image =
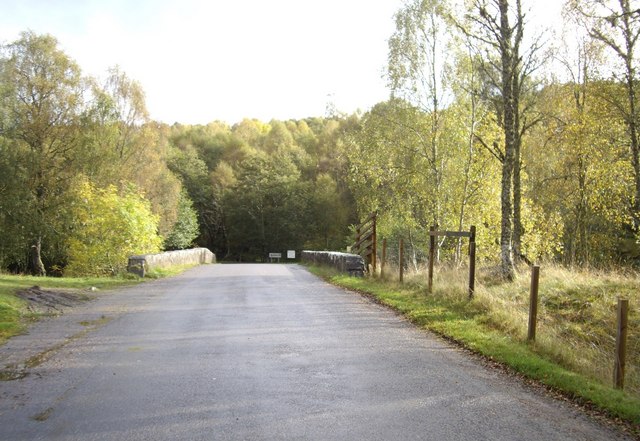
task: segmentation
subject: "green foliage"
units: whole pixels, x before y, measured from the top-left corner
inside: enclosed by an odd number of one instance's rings
[[[76,195],[70,185],[81,176],[87,176],[97,188],[108,188],[113,185],[125,191],[131,182],[144,191],[154,213],[159,216],[158,227],[160,234],[167,235],[176,222],[181,183],[167,168],[168,144],[161,125],[148,124],[143,92],[140,85],[118,69],[111,69],[105,85],[99,85],[95,80],[82,77],[80,69],[61,49],[53,36],[24,32],[18,41],[0,47],[0,206],[0,232],[0,266],[20,272],[28,271],[30,247],[37,242],[42,242],[42,259],[47,267],[56,272],[67,263],[69,242],[66,236],[75,223],[68,206],[73,203]]]
[[[164,242],[164,248],[170,250],[176,250],[188,248],[192,245],[199,233],[197,214],[193,207],[193,204],[184,190],[180,198],[178,208],[178,218],[171,232]]]
[[[172,128],[170,139],[174,147],[169,164],[172,171],[180,177],[196,209],[201,230],[197,243],[212,249],[222,258],[246,260],[264,259],[269,250],[298,249],[305,247],[342,248],[347,225],[353,219],[353,203],[347,183],[347,169],[340,145],[344,126],[354,121],[315,118],[303,121],[271,121],[267,124],[256,120],[245,120],[231,127],[216,122],[205,126],[176,126]]]
[[[471,224],[478,226],[477,253],[482,260],[495,260],[501,250],[501,177],[505,137],[497,72],[486,61],[498,63],[471,34],[479,29],[467,26],[477,8],[470,8],[464,18],[444,2],[406,0],[399,8],[390,40],[387,73],[392,98],[359,115],[264,122],[248,118],[231,126],[218,121],[205,125],[166,125],[149,121],[142,86],[118,68],[110,69],[104,82],[82,76],[79,66],[60,49],[54,37],[27,32],[0,49],[0,267],[22,272],[29,270],[29,249],[41,238],[42,257],[48,269],[63,269],[70,257],[68,234],[78,226],[68,207],[77,201],[77,193],[69,185],[85,175],[97,194],[115,187],[122,196],[132,184],[143,193],[157,219],[157,233],[165,239],[166,248],[181,248],[195,244],[210,248],[223,259],[263,259],[266,252],[288,248],[342,249],[348,242],[349,227],[374,210],[379,211],[379,235],[394,245],[403,236],[414,268],[424,263],[429,225],[449,230],[467,230]],[[519,70],[516,85],[523,92],[518,103],[518,132],[521,199],[522,251],[530,260],[555,259],[568,264],[603,265],[637,261],[640,251],[634,208],[638,203],[628,102],[628,83],[600,75],[593,58],[585,59],[573,83],[553,83],[534,88],[538,81]],[[446,240],[440,244],[438,260],[464,261],[463,241]],[[534,51],[523,51],[522,69],[536,69],[536,61],[528,56]],[[497,15],[498,10],[490,7],[485,13]]]
[[[81,78],[79,67],[57,47],[57,41],[51,36],[24,32],[16,42],[0,47],[0,125],[2,157],[0,161],[0,175],[4,175],[2,188],[5,211],[1,220],[3,229],[11,238],[2,247],[3,260],[22,270],[27,270],[28,249],[38,240],[43,239],[43,252],[51,259],[58,259],[63,255],[60,251],[61,239],[57,232],[57,224],[63,223],[67,216],[63,207],[68,183],[74,172],[73,156],[81,149],[79,128],[82,118],[84,85]]]
[[[499,232],[499,165],[488,153],[475,143],[469,141],[470,134],[465,119],[465,111],[462,105],[453,105],[440,113],[439,119],[441,126],[436,156],[437,165],[434,169],[434,151],[428,138],[432,132],[429,117],[423,112],[398,100],[379,104],[363,116],[360,127],[350,132],[351,144],[346,153],[350,161],[351,186],[362,214],[376,210],[380,213],[379,237],[385,237],[396,242],[399,237],[404,237],[412,254],[420,255],[419,246],[424,250],[427,231],[431,225],[437,225],[446,230],[469,229],[470,225],[478,226],[478,251],[480,257],[489,257],[497,253],[495,242]],[[440,247],[443,253],[460,258],[460,249],[457,242],[448,242]],[[485,131],[490,133],[492,127],[489,122],[485,124]]]
[[[319,174],[311,189],[309,213],[310,218],[306,228],[307,235],[304,247],[308,249],[321,250],[340,250],[344,248],[345,227],[348,223],[349,210],[348,205],[344,200],[338,188],[336,181],[328,174]]]
[[[149,203],[132,188],[127,188],[120,193],[113,185],[103,189],[98,189],[88,182],[79,182],[75,191],[75,201],[71,208],[75,222],[67,237],[69,261],[65,273],[69,275],[115,275],[125,270],[130,255],[154,253],[160,251],[161,239],[157,232],[158,217],[152,214]]]
[[[200,156],[197,149],[190,144],[185,143],[182,147],[173,149],[168,164],[171,171],[180,178],[183,186],[192,202],[197,214],[200,235],[197,240],[200,245],[214,250],[218,244],[217,239],[222,229],[222,219],[219,198],[215,191],[207,163]]]
[[[541,94],[539,108],[550,117],[533,132],[530,139],[532,143],[545,144],[545,160],[538,160],[539,152],[531,151],[526,159],[530,165],[527,175],[531,190],[531,197],[540,208],[542,217],[555,220],[558,228],[544,229],[556,236],[558,245],[551,255],[560,255],[567,264],[606,264],[616,255],[618,245],[632,219],[627,208],[633,191],[633,175],[630,164],[626,159],[625,129],[613,116],[614,112],[610,105],[594,98],[599,94],[614,95],[617,88],[603,83],[588,84],[592,95],[585,97],[580,85],[550,86]]]
[[[299,172],[290,157],[280,155],[270,156],[260,154],[248,159],[242,163],[236,185],[226,192],[223,202],[228,223],[227,230],[230,246],[238,251],[238,258],[249,256],[264,258],[268,252],[286,249],[301,249],[305,239],[307,208],[309,186],[301,181]]]
[[[21,319],[22,312],[25,308],[25,302],[0,288],[0,344],[7,340],[6,339],[23,331],[24,328]]]

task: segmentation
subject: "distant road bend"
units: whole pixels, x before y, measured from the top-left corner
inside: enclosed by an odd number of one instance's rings
[[[53,347],[24,379],[0,382],[0,439],[4,441],[37,440],[365,440],[610,440],[624,439],[563,404],[525,387],[519,381],[478,364],[476,360],[426,332],[416,329],[392,312],[360,296],[328,285],[297,265],[220,265],[199,266],[178,277],[155,281],[108,294],[70,314],[35,325],[29,335],[15,337],[0,352],[0,358],[45,342]],[[76,325],[86,315],[97,317],[95,329],[68,339],[62,327]]]

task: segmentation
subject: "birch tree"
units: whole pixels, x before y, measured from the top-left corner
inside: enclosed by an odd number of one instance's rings
[[[623,84],[626,92],[624,99],[620,100],[613,96],[605,97],[617,110],[624,122],[627,130],[629,156],[633,171],[634,183],[634,192],[633,199],[629,205],[633,219],[633,229],[636,233],[640,227],[640,148],[638,88],[638,61],[636,52],[640,30],[640,1],[634,0],[569,0],[568,9],[583,19],[584,25],[588,30],[591,37],[605,45],[616,61],[614,68],[611,74],[614,80]]]
[[[502,276],[509,281],[515,277],[514,255],[514,206],[519,209],[519,193],[514,198],[514,188],[519,192],[519,162],[521,139],[521,122],[520,103],[523,81],[523,58],[521,48],[524,36],[524,16],[520,0],[472,0],[469,6],[469,11],[464,18],[464,22],[457,23],[461,30],[476,40],[485,56],[485,63],[483,70],[497,96],[497,111],[503,131],[503,138],[501,147],[497,142],[485,142],[485,147],[490,150],[502,163],[501,186],[501,212],[500,255]],[[520,215],[516,210],[516,226]],[[519,244],[519,237],[516,233],[516,239]]]
[[[446,93],[446,47],[449,37],[445,14],[446,2],[431,0],[409,0],[395,15],[396,29],[389,41],[389,58],[387,74],[393,97],[400,99],[391,103],[408,103],[428,115],[429,121],[428,128],[413,126],[407,121],[397,121],[397,125],[404,125],[406,130],[414,133],[418,140],[413,146],[414,154],[426,159],[430,176],[429,202],[431,214],[431,224],[436,225],[443,223],[443,197],[442,193],[444,169],[447,159],[442,147],[442,111]]]

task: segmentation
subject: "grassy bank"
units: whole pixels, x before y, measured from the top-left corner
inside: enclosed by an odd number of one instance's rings
[[[34,286],[38,286],[43,289],[52,290],[76,291],[80,292],[90,290],[92,286],[100,290],[114,288],[134,284],[139,280],[128,278],[97,278],[93,277],[83,278],[60,278],[21,276],[0,274],[0,344],[4,343],[8,338],[24,331],[26,324],[38,318],[27,311],[27,302],[15,296],[16,291]]]
[[[636,278],[617,274],[604,274],[572,272],[559,268],[543,268],[540,286],[540,302],[539,321],[536,344],[526,343],[529,280],[527,274],[522,274],[515,283],[503,283],[486,271],[480,271],[474,300],[468,301],[466,289],[465,270],[440,270],[435,276],[433,293],[428,295],[424,273],[409,275],[401,285],[395,280],[348,277],[324,268],[316,268],[311,270],[334,284],[375,296],[378,301],[399,311],[417,325],[437,332],[490,359],[506,365],[520,374],[543,383],[588,406],[594,406],[610,415],[640,427],[640,384],[638,364],[639,356],[640,325],[637,313],[632,312],[630,319],[626,385],[626,390],[622,392],[611,387],[613,363],[612,337],[615,333],[615,314],[616,296],[621,295],[630,298],[632,309],[640,306],[639,283]]]

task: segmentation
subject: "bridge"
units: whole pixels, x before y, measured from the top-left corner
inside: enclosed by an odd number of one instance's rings
[[[68,314],[33,325],[28,334],[16,337],[0,349],[0,361],[23,359],[24,378],[0,382],[0,439],[5,440],[307,440],[402,440],[409,439],[462,440],[469,439],[612,440],[618,437],[568,406],[522,384],[519,380],[487,366],[478,359],[427,332],[416,328],[398,315],[357,294],[331,286],[296,264],[199,265],[177,277],[152,281],[106,294]]]

